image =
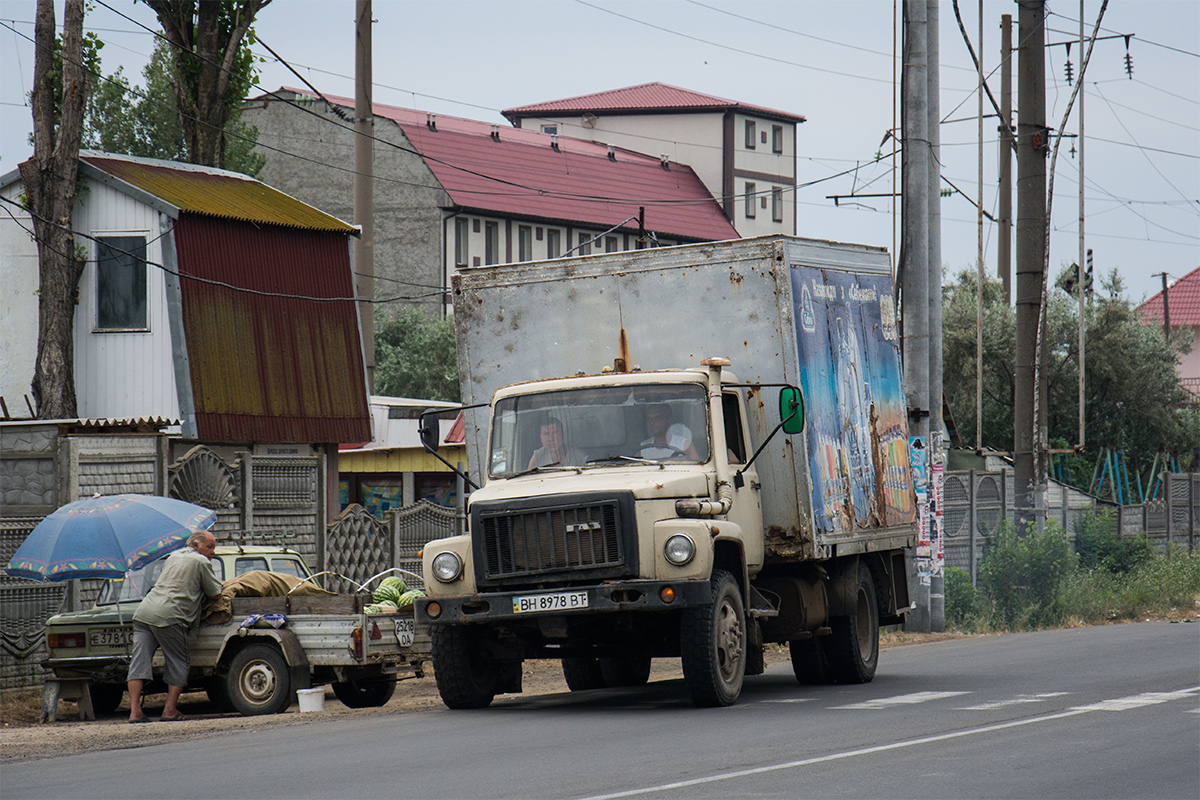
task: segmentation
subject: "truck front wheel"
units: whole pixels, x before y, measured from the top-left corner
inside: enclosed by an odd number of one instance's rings
[[[226,689],[231,703],[238,712],[245,716],[272,714],[285,710],[290,701],[290,679],[288,667],[281,653],[271,645],[255,644],[244,648],[234,656],[226,680]]]
[[[498,679],[500,670],[496,660],[485,654],[470,630],[464,626],[446,625],[431,626],[432,659],[436,685],[444,704],[450,709],[471,709],[488,707],[499,690]]]
[[[724,570],[714,570],[711,581],[712,601],[710,605],[683,610],[681,625],[681,658],[684,681],[695,705],[705,707],[732,705],[739,697],[745,673],[747,640],[744,607],[740,590],[732,574]]]
[[[879,650],[879,614],[875,584],[869,569],[865,563],[860,560],[858,567],[853,609],[852,614],[833,618],[830,623],[832,633],[822,645],[829,667],[831,680],[846,684],[869,683],[873,678],[877,669]]]

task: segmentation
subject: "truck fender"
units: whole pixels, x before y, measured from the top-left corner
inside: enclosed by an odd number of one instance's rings
[[[712,568],[728,570],[736,579],[742,591],[744,608],[751,609],[750,584],[743,543],[740,537],[740,527],[733,523],[722,522],[712,528],[717,534],[713,542]],[[726,536],[726,532],[737,534]]]

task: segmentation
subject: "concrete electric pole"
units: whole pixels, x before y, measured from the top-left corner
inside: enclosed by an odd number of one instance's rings
[[[360,325],[369,393],[374,393],[374,303],[373,218],[373,163],[372,50],[372,0],[356,0],[356,66],[354,220],[361,228],[361,233],[354,246],[354,264],[356,291],[359,302]]]
[[[1046,479],[1046,453],[1045,440],[1047,375],[1038,365],[1046,363],[1043,356],[1046,345],[1041,309],[1043,301],[1047,190],[1046,158],[1050,150],[1049,133],[1045,123],[1045,0],[1018,0],[1018,80],[1016,277],[1015,405],[1014,412],[1014,489],[1018,531],[1024,531],[1044,520]]]

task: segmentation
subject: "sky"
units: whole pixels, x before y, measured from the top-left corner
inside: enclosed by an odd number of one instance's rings
[[[502,109],[657,81],[708,94],[803,115],[798,134],[798,235],[898,248],[900,227],[891,196],[900,171],[893,171],[888,131],[900,123],[892,82],[900,77],[893,44],[898,0],[776,1],[756,0],[373,0],[374,101],[503,124]],[[1161,290],[1163,272],[1171,283],[1200,266],[1200,3],[1195,0],[1109,0],[1096,46],[1084,80],[1084,225],[1086,248],[1093,250],[1097,284],[1116,268],[1128,299],[1139,302]],[[940,0],[942,176],[958,190],[942,200],[942,254],[946,282],[975,265],[979,248],[977,78],[950,0]],[[257,37],[322,92],[354,97],[354,0],[274,0],[256,20]],[[32,81],[34,0],[0,0],[0,175],[30,156],[27,97]],[[93,0],[84,25],[103,38],[102,67],[109,73],[120,67],[136,86],[153,47],[153,36],[138,24],[158,28],[152,11],[133,0]],[[1065,127],[1055,176],[1050,257],[1052,276],[1079,257],[1079,180],[1078,101]],[[1047,125],[1059,129],[1072,89],[1064,78],[1068,57],[1078,78],[1080,0],[1049,1],[1046,39]],[[999,96],[1000,16],[1019,13],[1014,0],[982,0],[983,42],[978,44],[981,0],[959,0],[963,24],[977,53],[982,51],[988,86]],[[997,119],[984,119],[982,206],[994,216],[997,203]],[[259,84],[263,91],[301,84],[289,69],[262,47]],[[996,275],[997,226],[984,219],[984,269]],[[1082,0],[1082,13],[1090,35],[1102,0]],[[835,201],[828,196],[866,193],[882,196]]]

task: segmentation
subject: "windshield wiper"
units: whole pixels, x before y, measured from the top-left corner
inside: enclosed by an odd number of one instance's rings
[[[531,474],[542,472],[563,471],[574,470],[578,472],[583,468],[578,466],[566,465],[560,465],[556,464],[536,466],[523,471],[517,472],[509,477],[513,478]]]
[[[636,463],[651,464],[656,464],[661,463],[657,460],[653,459],[649,459],[621,454],[609,455],[589,459],[586,464],[621,461],[627,461]]]

